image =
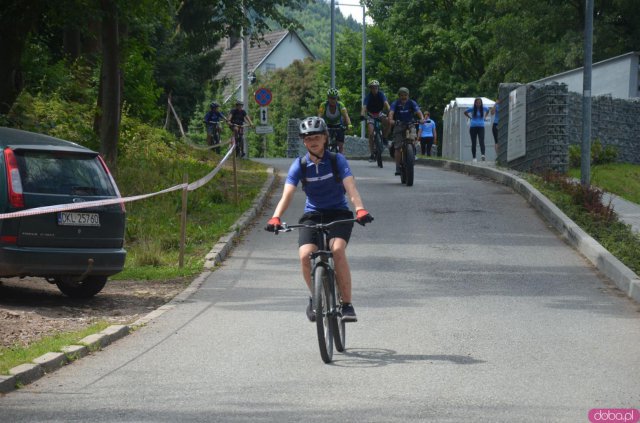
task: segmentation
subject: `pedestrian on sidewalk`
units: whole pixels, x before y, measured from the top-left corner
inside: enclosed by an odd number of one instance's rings
[[[473,163],[477,162],[476,155],[476,144],[479,139],[481,154],[481,160],[485,162],[485,145],[484,140],[485,134],[484,121],[490,108],[484,106],[481,98],[475,98],[473,107],[467,108],[464,114],[470,121],[470,135],[472,143],[472,151]]]

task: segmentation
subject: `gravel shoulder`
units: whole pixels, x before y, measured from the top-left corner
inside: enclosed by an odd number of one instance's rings
[[[93,298],[85,300],[76,300],[65,296],[53,285],[41,278],[2,278],[0,282],[0,347],[27,346],[41,338],[59,333],[80,330],[100,321],[106,321],[112,324],[124,324],[131,323],[169,301],[188,286],[191,280],[186,278],[163,281],[109,281],[103,290]]]

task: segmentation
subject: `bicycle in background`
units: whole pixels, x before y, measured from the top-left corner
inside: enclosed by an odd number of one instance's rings
[[[368,115],[373,121],[374,129],[373,133],[374,141],[373,139],[374,155],[375,159],[379,168],[383,168],[382,156],[384,149],[384,145],[382,131],[382,119],[385,115],[382,113],[368,113]]]
[[[396,121],[396,125],[402,125],[403,142],[400,150],[394,150],[394,154],[401,153],[400,166],[400,173],[401,183],[409,187],[413,186],[414,178],[414,172],[416,149],[414,142],[416,137],[415,121],[409,122]]]
[[[328,142],[328,150],[335,153],[339,152],[338,140],[340,131],[344,131],[345,127],[341,124],[336,126],[328,126],[329,137]]]

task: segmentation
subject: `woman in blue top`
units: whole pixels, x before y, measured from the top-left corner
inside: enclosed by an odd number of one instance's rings
[[[424,115],[424,122],[419,125],[418,132],[418,136],[420,143],[422,155],[425,155],[425,150],[428,157],[432,155],[432,145],[437,144],[437,140],[436,123],[430,117],[430,112],[425,110]]]
[[[303,189],[307,197],[304,213],[299,222],[303,224],[324,223],[353,218],[353,213],[349,210],[345,193],[355,208],[357,222],[363,226],[374,219],[364,207],[346,158],[341,153],[330,153],[326,149],[328,138],[327,126],[322,118],[313,116],[304,119],[300,125],[300,135],[308,152],[303,159],[297,158],[290,167],[282,195],[272,217],[267,223],[265,230],[272,231],[283,228],[280,218],[290,205],[298,183],[303,181]],[[332,252],[338,286],[342,299],[342,313],[344,321],[358,321],[351,300],[351,276],[346,254],[346,248],[353,224],[340,224],[330,228],[328,236],[330,248]],[[300,229],[299,234],[299,255],[304,281],[311,292],[311,271],[310,254],[318,249],[314,239],[315,232],[311,229]],[[306,308],[307,318],[311,321],[315,320],[311,298]],[[334,169],[339,175],[334,175]],[[302,171],[301,164],[306,170]]]
[[[484,126],[484,120],[489,110],[488,107],[484,106],[481,98],[475,98],[473,107],[468,108],[464,113],[466,117],[471,120],[470,127],[470,135],[472,142],[472,152],[473,162],[477,162],[476,157],[476,145],[477,139],[479,139],[481,152],[481,160],[485,161]]]

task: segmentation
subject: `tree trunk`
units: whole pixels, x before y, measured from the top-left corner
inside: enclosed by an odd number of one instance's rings
[[[101,102],[99,106],[101,110],[99,134],[101,142],[101,153],[110,167],[115,168],[117,160],[117,149],[119,133],[120,115],[120,92],[119,44],[117,10],[115,0],[101,0],[101,7],[104,14],[101,33],[102,43],[101,96]]]
[[[16,4],[4,5],[0,11],[0,114],[7,114],[23,88],[23,82],[21,66],[21,59],[28,36],[40,14],[42,5],[38,2],[26,2],[26,4]]]

